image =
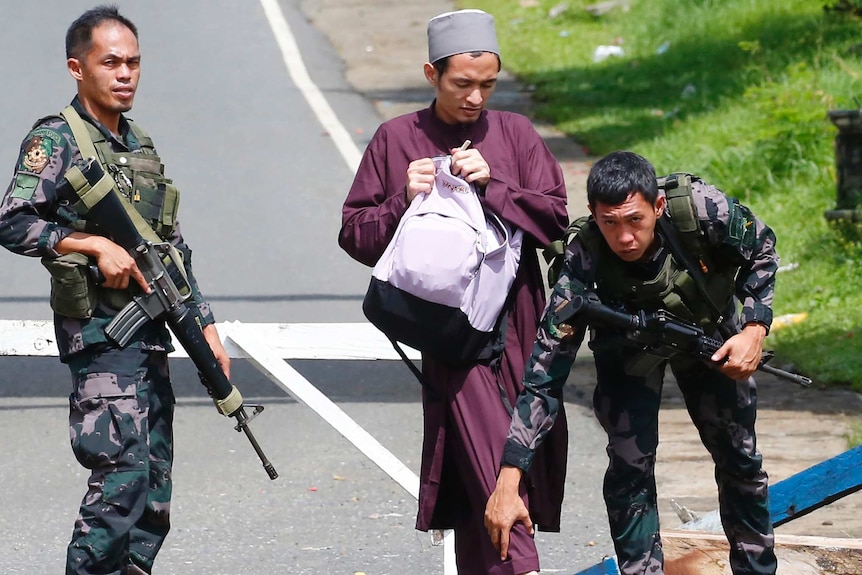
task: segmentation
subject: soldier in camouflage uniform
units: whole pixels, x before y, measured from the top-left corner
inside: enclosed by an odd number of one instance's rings
[[[175,400],[169,377],[167,354],[173,349],[164,322],[152,321],[143,326],[124,349],[107,339],[104,328],[133,294],[148,290],[146,281],[129,253],[106,237],[70,204],[69,168],[85,166],[78,140],[66,119],[77,115],[86,136],[92,139],[104,172],[113,174],[119,189],[164,240],[174,245],[182,254],[192,293],[191,306],[220,365],[228,373],[230,362],[219,340],[210,308],[199,291],[191,270],[191,257],[174,216],[178,201],[176,189],[162,173],[161,163],[147,135],[122,114],[131,109],[141,68],[136,27],[113,7],[99,7],[85,13],[70,26],[66,39],[68,69],[77,82],[77,95],[62,115],[39,120],[24,141],[13,179],[0,206],[0,244],[22,255],[41,257],[52,276],[52,305],[59,356],[73,374],[69,421],[72,449],[80,464],[92,471],[67,552],[66,574],[148,574],[169,529],[173,450],[172,423]],[[97,285],[87,264],[97,266],[104,279]]]
[[[658,438],[658,416],[664,372],[668,364],[677,380],[692,419],[715,464],[722,522],[730,544],[730,563],[734,575],[774,574],[777,566],[767,496],[767,480],[755,437],[756,387],[752,376],[761,358],[762,344],[772,320],[771,304],[778,261],[773,232],[743,206],[714,187],[696,179],[692,183],[691,201],[714,271],[704,274],[714,283],[724,282],[727,295],[722,304],[727,321],[743,327],[712,356],[714,366],[679,354],[636,376],[625,371],[639,352],[612,330],[592,328],[590,343],[598,375],[593,400],[593,411],[607,434],[609,464],[602,487],[621,574],[662,574],[663,558],[659,529],[654,468]],[[556,320],[557,312],[576,295],[595,290],[602,302],[624,308],[626,312],[654,311],[676,300],[675,314],[695,322],[699,291],[686,302],[683,278],[689,277],[657,222],[668,208],[667,198],[658,191],[655,172],[647,160],[631,152],[615,152],[593,165],[586,185],[592,217],[566,248],[564,267],[549,300],[523,381],[526,390],[519,396],[504,452],[497,487],[486,507],[486,526],[495,545],[504,553],[510,527],[519,520],[531,526],[530,516],[517,496],[518,478],[529,467],[535,450],[551,427],[561,404],[554,392],[563,387],[587,330],[583,322]],[[708,333],[716,333],[716,323]]]

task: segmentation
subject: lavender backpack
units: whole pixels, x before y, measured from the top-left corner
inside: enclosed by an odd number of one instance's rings
[[[470,364],[476,360],[493,336],[518,268],[523,235],[522,230],[514,230],[497,216],[483,208],[473,186],[450,172],[450,156],[433,158],[438,169],[432,192],[416,196],[401,219],[392,239],[374,268],[362,308],[366,317],[394,343],[401,342],[438,360],[454,366]]]

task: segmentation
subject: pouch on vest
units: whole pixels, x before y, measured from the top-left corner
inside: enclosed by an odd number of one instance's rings
[[[50,301],[52,309],[57,313],[64,316],[80,319],[86,319],[91,318],[97,303],[97,293],[94,280],[89,273],[89,259],[85,255],[73,252],[56,258],[42,258],[42,263],[51,274],[51,290]]]
[[[403,343],[447,364],[458,366],[475,362],[492,336],[518,269],[523,235],[522,230],[514,230],[493,213],[484,210],[473,186],[450,172],[450,156],[434,158],[438,170],[431,192],[416,196],[401,219],[391,241],[373,269],[371,281],[363,303],[363,310],[368,320],[392,340]]]

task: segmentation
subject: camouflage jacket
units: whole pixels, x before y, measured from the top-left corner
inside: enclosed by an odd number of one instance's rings
[[[61,255],[54,249],[57,243],[74,231],[70,225],[81,218],[65,202],[58,199],[56,189],[63,181],[63,176],[72,165],[84,166],[83,159],[68,124],[59,117],[49,117],[36,125],[22,143],[14,176],[0,204],[0,245],[16,253],[29,256],[55,258]],[[72,354],[95,345],[110,345],[103,330],[118,311],[100,302],[90,319],[76,319],[55,314],[55,329],[60,357],[64,362]],[[202,326],[215,322],[209,306],[201,294],[191,270],[191,251],[185,244],[177,221],[169,241],[183,253],[185,266],[192,289],[192,306]],[[72,104],[84,120],[96,126],[107,138],[114,151],[140,152],[141,147],[124,116],[120,118],[120,138],[116,136],[90,116],[75,96]],[[173,351],[169,334],[163,322],[150,322],[138,331],[130,345],[145,349]]]
[[[585,292],[594,263],[581,242],[574,240],[567,245],[564,266],[549,298],[523,378],[524,389],[517,401],[501,463],[526,470],[531,462],[536,449],[553,424],[559,407],[559,399],[549,392],[560,388],[564,385],[586,332],[585,326],[573,329],[556,324],[553,310],[559,309],[574,296]],[[756,322],[769,327],[773,318],[771,308],[774,290],[775,274],[779,261],[775,249],[776,240],[773,231],[744,207],[737,204],[749,224],[745,239],[727,232],[729,225],[729,198],[716,187],[698,181],[693,183],[693,197],[699,221],[712,257],[719,261],[723,258],[741,262],[735,283],[735,291],[741,324]],[[671,254],[658,230],[659,247],[649,260],[624,265],[641,266],[647,271],[661,265]]]

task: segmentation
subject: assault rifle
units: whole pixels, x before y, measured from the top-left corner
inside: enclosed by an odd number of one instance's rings
[[[623,330],[626,339],[640,346],[648,354],[635,363],[626,365],[628,372],[634,375],[642,375],[661,362],[678,354],[684,354],[712,363],[711,357],[723,344],[722,340],[707,336],[701,327],[678,317],[664,310],[648,313],[642,312],[631,314],[604,305],[594,292],[575,296],[557,311],[555,320],[557,324],[578,316],[591,325],[611,327]],[[772,352],[764,352],[757,369],[806,387],[813,382],[809,378],[780,369],[767,364],[772,357]]]
[[[153,242],[143,238],[118,194],[113,191],[115,183],[95,159],[90,159],[85,167],[71,177],[86,178],[83,188],[78,185],[77,197],[64,199],[75,202],[79,199],[87,209],[87,220],[95,223],[110,236],[112,240],[130,253],[148,284],[149,293],[137,296],[118,313],[106,329],[106,335],[119,345],[124,346],[141,326],[152,320],[164,320],[198,369],[201,380],[221,413],[236,420],[235,431],[244,432],[261,461],[271,480],[277,478],[278,474],[261,449],[249,426],[250,421],[264,409],[262,405],[247,405],[254,410],[251,416],[247,415],[241,394],[224,374],[186,301],[192,294],[179,254],[171,244]]]

